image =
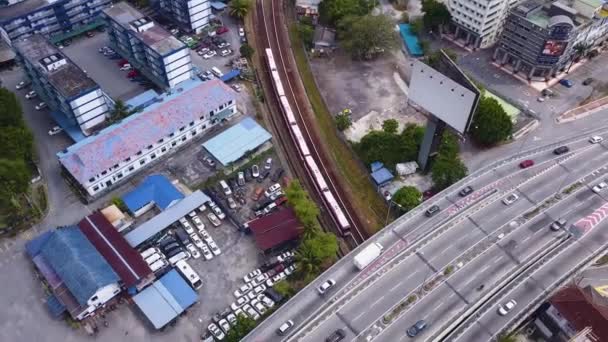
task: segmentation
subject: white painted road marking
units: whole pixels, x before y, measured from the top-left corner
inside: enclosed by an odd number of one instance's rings
[[[383,300],[384,296],[383,296],[379,298],[374,302],[372,303],[370,307],[372,307],[376,305],[376,304],[382,300]]]

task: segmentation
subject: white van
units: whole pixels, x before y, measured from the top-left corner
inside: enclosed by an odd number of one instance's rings
[[[179,260],[175,265],[177,269],[184,279],[190,284],[193,289],[197,290],[203,286],[203,283],[199,276],[191,267],[185,260]]]
[[[232,193],[231,189],[230,188],[226,182],[225,180],[221,180],[219,183],[222,188],[223,191],[226,196],[230,196]]]
[[[159,249],[155,247],[152,247],[147,249],[142,252],[141,253],[142,258],[145,259],[146,259],[156,253],[160,253],[160,251]]]
[[[216,68],[218,67],[213,67],[212,66],[211,71],[215,76],[219,78],[223,76],[223,74],[220,69]]]
[[[147,258],[145,260],[148,265],[150,265],[157,261],[161,259],[162,257],[160,253],[155,253],[153,254]]]
[[[190,258],[190,254],[188,252],[182,251],[169,259],[169,263],[172,265],[175,265],[178,261],[183,260]]]
[[[167,262],[163,259],[161,259],[150,265],[150,269],[154,272],[156,272],[162,269],[167,266],[168,266]]]

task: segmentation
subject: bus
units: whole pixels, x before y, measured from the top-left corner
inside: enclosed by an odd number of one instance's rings
[[[177,269],[184,279],[190,284],[193,289],[197,290],[202,287],[203,283],[198,275],[185,260],[179,260],[175,265]]]

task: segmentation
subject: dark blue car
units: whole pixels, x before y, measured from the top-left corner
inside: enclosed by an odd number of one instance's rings
[[[559,81],[560,84],[568,88],[571,88],[573,86],[573,82],[567,79],[563,79]]]

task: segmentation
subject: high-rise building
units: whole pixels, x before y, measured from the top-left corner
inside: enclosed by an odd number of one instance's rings
[[[34,35],[14,42],[14,46],[18,60],[24,67],[24,72],[31,81],[33,90],[37,93],[39,98],[43,101],[54,111],[58,112],[66,118],[69,125],[79,127],[84,135],[90,135],[96,127],[105,121],[112,102],[96,83],[82,70],[64,55],[42,35]]]
[[[165,15],[171,18],[185,31],[197,33],[201,33],[205,27],[209,25],[210,16],[212,15],[210,6],[211,0],[160,0],[158,3],[158,9]]]
[[[178,84],[193,77],[190,53],[187,46],[149,18],[138,11],[124,1],[104,10],[102,15],[107,23],[107,31],[111,46],[122,56],[127,59],[132,66],[164,90],[173,88]]]

